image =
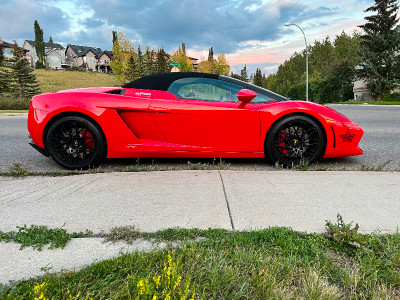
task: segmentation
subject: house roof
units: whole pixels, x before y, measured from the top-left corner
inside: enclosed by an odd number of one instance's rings
[[[77,45],[68,45],[68,47],[72,47],[71,48],[78,56],[79,57],[84,56],[88,53],[87,52],[91,51],[95,54],[96,58],[98,58],[103,54],[103,50],[102,50],[99,48],[90,47]]]
[[[4,47],[2,48],[13,48],[14,45],[10,43],[4,42],[4,40],[2,44],[0,44]]]
[[[61,49],[65,49],[62,45],[54,43],[48,43],[44,42],[45,49],[46,48],[50,48]],[[26,42],[30,44],[33,48],[34,47],[36,46],[36,42],[31,40],[26,40]]]
[[[1,44],[2,48],[14,48],[14,44],[8,43],[4,41],[3,40]],[[19,49],[26,53],[30,51],[21,47],[19,47]]]
[[[102,54],[102,55],[105,54],[110,58],[112,59],[113,57],[113,52],[111,51],[105,50]]]

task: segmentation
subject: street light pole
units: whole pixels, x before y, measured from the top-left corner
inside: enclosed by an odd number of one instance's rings
[[[296,24],[285,24],[285,26],[295,26],[299,28],[303,34],[305,42],[306,50],[306,101],[309,101],[308,82],[308,64],[308,47],[306,37],[304,32],[300,26]]]

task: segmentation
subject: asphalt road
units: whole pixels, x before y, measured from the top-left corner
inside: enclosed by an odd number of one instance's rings
[[[400,106],[378,106],[356,105],[330,105],[331,107],[350,118],[363,128],[365,132],[360,144],[365,153],[361,156],[333,159],[325,159],[311,166],[311,169],[346,170],[374,170],[379,169],[400,171]],[[26,128],[27,116],[4,116],[0,115],[0,172],[7,172],[14,163],[20,163],[25,170],[32,172],[52,172],[65,171],[49,158],[43,156],[31,147],[28,143],[28,133]],[[199,163],[213,165],[213,159],[142,159],[138,161],[134,159],[112,159],[105,162],[100,168],[107,170],[115,170],[131,165],[146,167],[155,164],[159,167],[176,168],[187,168],[188,161],[194,164]],[[238,170],[275,170],[274,166],[261,159],[226,159],[230,169]]]

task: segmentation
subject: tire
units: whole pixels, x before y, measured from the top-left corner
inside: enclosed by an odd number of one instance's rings
[[[78,116],[65,116],[58,120],[53,124],[51,126],[47,134],[45,142],[47,151],[56,163],[65,168],[70,170],[87,169],[90,167],[98,165],[106,156],[106,142],[100,127],[92,121],[84,117]]]
[[[308,117],[295,115],[284,118],[272,126],[265,141],[266,157],[276,163],[285,167],[291,167],[306,163],[311,163],[317,160],[322,156],[325,145],[324,135],[321,128],[315,121]]]

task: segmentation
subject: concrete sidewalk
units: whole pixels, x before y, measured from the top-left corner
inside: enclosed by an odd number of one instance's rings
[[[400,173],[370,172],[235,171],[173,171],[130,173],[109,173],[56,177],[34,177],[18,178],[0,177],[0,232],[16,230],[16,226],[36,224],[64,228],[68,231],[84,231],[88,229],[94,232],[107,231],[116,226],[136,225],[141,231],[149,232],[173,227],[192,228],[220,228],[240,230],[257,229],[272,226],[288,226],[300,231],[323,232],[326,219],[336,221],[337,212],[341,214],[346,222],[357,222],[364,233],[379,230],[385,232],[395,232],[400,223]],[[0,283],[42,274],[43,261],[49,261],[53,271],[78,267],[106,257],[117,255],[127,246],[106,244],[102,251],[92,252],[94,240],[80,239],[62,250],[45,250],[41,253],[29,248],[19,252],[16,245],[0,243],[0,257],[9,257],[9,261],[0,263]],[[84,253],[85,260],[77,259],[76,248]],[[67,259],[55,259],[53,255],[64,255]]]

